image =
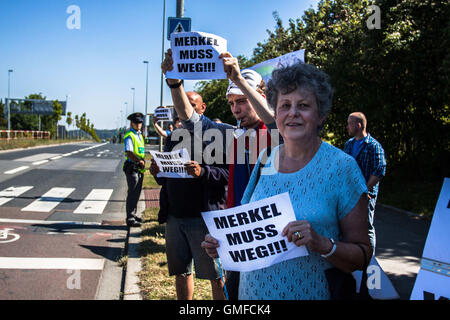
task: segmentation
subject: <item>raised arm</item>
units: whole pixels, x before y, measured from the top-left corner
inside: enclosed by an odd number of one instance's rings
[[[235,58],[228,52],[223,53],[219,56],[223,61],[224,65],[224,69],[227,74],[227,76],[242,92],[249,100],[253,107],[255,111],[263,122],[267,125],[269,125],[275,122],[274,113],[268,106],[265,96],[261,94],[251,87],[244,78],[241,74],[237,58]]]
[[[165,138],[167,138],[167,133],[157,124],[157,120],[158,121],[156,117],[154,117],[153,120],[153,125],[157,134]]]
[[[183,86],[182,80],[178,79],[166,79],[167,83],[169,87],[174,86],[174,88],[170,88],[173,102],[175,108],[178,115],[181,120],[186,120],[190,119],[194,111],[193,107],[190,103]],[[165,75],[167,71],[173,70],[173,65],[172,52],[169,48],[165,54],[165,58],[161,66],[163,72]]]

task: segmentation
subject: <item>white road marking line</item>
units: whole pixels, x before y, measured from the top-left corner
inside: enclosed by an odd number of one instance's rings
[[[60,188],[56,187],[51,189],[45,194],[40,198],[36,200],[26,207],[20,210],[23,211],[49,212],[53,209],[69,195],[76,189],[74,188]]]
[[[102,154],[105,153],[109,152],[109,150],[104,150],[100,152],[97,154],[97,157],[101,157]]]
[[[40,165],[44,163],[49,162],[49,160],[43,160],[41,161],[33,162],[32,165]]]
[[[60,153],[41,153],[17,159],[13,160],[15,161],[30,162],[35,162],[48,159],[52,157],[54,157],[60,155]]]
[[[25,269],[29,270],[34,269],[41,269],[52,270],[58,269],[81,270],[103,270],[104,264],[104,259],[76,258],[33,258],[11,257],[0,257],[0,269]]]
[[[29,166],[22,166],[17,168],[4,172],[4,174],[14,174],[21,171],[25,170],[29,168]]]
[[[50,158],[50,160],[57,160],[62,158],[62,156],[58,156]]]
[[[85,199],[78,207],[74,212],[76,214],[102,214],[113,192],[113,189],[93,189],[88,195]]]
[[[23,186],[19,187],[10,187],[0,192],[0,206],[10,201],[24,193],[33,188],[33,186]]]
[[[76,235],[76,233],[66,232],[47,232],[48,235]]]
[[[65,221],[60,221],[52,220],[54,221],[46,220],[34,220],[18,219],[14,219],[0,218],[0,223],[22,224],[26,224],[47,225],[59,224],[76,225],[81,225],[98,226],[102,224],[98,222],[87,222]]]

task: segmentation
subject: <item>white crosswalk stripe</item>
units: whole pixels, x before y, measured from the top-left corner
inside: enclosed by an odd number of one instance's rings
[[[0,257],[0,269],[25,269],[29,270],[36,269],[50,269],[54,270],[59,269],[84,270],[102,270],[104,266],[104,259],[82,258],[36,258],[10,257]]]
[[[113,192],[113,189],[93,189],[88,195],[85,199],[78,207],[74,212],[76,214],[102,214]]]
[[[51,189],[36,200],[30,203],[25,207],[20,210],[22,211],[49,212],[54,209],[72,193],[77,189],[75,188],[66,188],[56,187]],[[73,212],[75,214],[102,214],[106,207],[113,193],[114,189],[92,189],[88,195],[83,200]],[[33,186],[12,186],[0,191],[0,206],[4,205],[9,202],[19,197],[26,192],[34,188]]]
[[[56,187],[51,189],[45,194],[41,197],[33,202],[29,205],[21,210],[22,211],[50,212],[52,210],[61,202],[75,190],[75,188],[62,188]]]
[[[0,206],[3,205],[24,193],[33,188],[33,186],[26,186],[16,187],[12,186],[0,192]]]

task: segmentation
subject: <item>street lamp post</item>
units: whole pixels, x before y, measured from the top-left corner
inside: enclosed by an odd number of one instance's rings
[[[131,89],[133,92],[133,114],[135,111],[135,88],[131,88]]]
[[[145,106],[144,123],[144,138],[147,138],[148,129],[147,126],[147,120],[146,122],[147,117],[147,113],[148,97],[148,68],[149,62],[147,61],[143,61],[144,64],[146,64],[146,91]]]
[[[164,0],[163,3],[163,19],[162,38],[162,51],[161,64],[164,60],[165,50],[165,19],[166,19],[165,15],[166,5],[166,1]],[[163,72],[161,68],[160,90],[160,106],[163,106]],[[163,146],[163,139],[160,135],[159,151],[162,152]]]

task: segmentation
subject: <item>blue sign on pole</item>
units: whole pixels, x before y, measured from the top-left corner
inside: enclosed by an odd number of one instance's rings
[[[168,17],[168,33],[167,37],[169,41],[170,39],[170,35],[175,32],[190,32],[191,30],[191,18],[186,18]]]

